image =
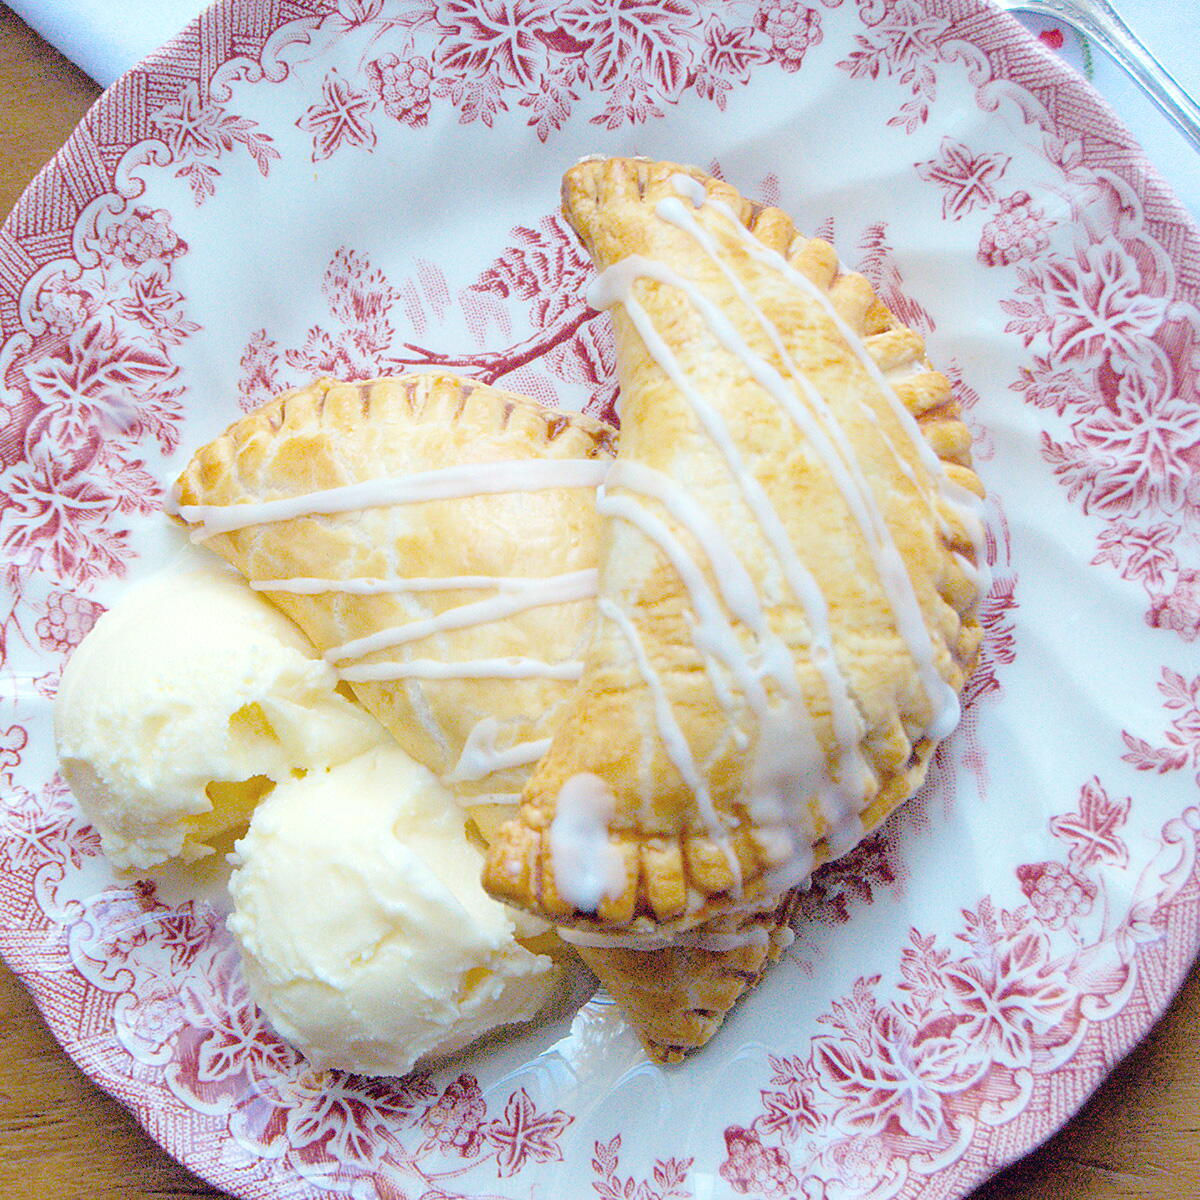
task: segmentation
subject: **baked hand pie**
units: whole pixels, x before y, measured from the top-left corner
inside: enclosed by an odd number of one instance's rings
[[[614,451],[615,430],[585,415],[552,413],[534,401],[447,374],[429,373],[347,384],[325,379],[279,397],[244,417],[196,453],[177,484],[178,513],[193,529],[193,536],[233,564],[253,586],[298,624],[355,695],[410,755],[468,796],[504,798],[520,791],[531,763],[541,756],[578,672],[593,618],[600,525],[593,498]]]
[[[799,892],[794,888],[760,908],[723,914],[683,934],[669,934],[660,941],[643,937],[623,941],[599,934],[586,942],[572,938],[580,955],[593,970],[636,1031],[649,1054],[656,1062],[675,1063],[709,1042],[739,999],[757,985],[793,939],[791,923]]]
[[[324,379],[280,397],[237,422],[195,455],[178,483],[178,512],[194,532],[293,619],[337,666],[345,683],[414,758],[452,783],[486,842],[511,808],[570,696],[593,618],[601,523],[594,505],[595,488],[615,447],[615,430],[584,416],[551,412],[525,398],[451,375],[421,374],[350,385]],[[579,953],[613,995],[655,1059],[672,1062],[705,1041],[788,940],[788,907],[777,905],[699,933],[691,944],[644,951],[608,946],[579,946]]]
[[[830,245],[803,237],[783,211],[752,205],[727,184],[682,166],[633,159],[590,159],[569,170],[563,182],[563,212],[599,269],[589,301],[612,312],[621,396],[620,450],[596,499],[605,524],[596,622],[578,683],[512,817],[493,839],[483,880],[490,893],[593,935],[616,934],[624,945],[694,927],[724,912],[766,911],[822,861],[844,852],[919,787],[934,747],[958,722],[958,693],[975,659],[981,632],[975,614],[984,559],[979,480],[970,466],[970,439],[945,377],[928,366],[921,337],[895,320],[862,276],[842,271]]]

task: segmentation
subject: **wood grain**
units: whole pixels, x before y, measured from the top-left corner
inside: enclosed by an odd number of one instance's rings
[[[1200,995],[1200,969],[1194,967],[1174,1003],[1142,1043],[1119,1065],[1077,1116],[1044,1147],[1012,1167],[975,1193],[971,1200],[1196,1200],[1200,1195]]]
[[[31,1197],[40,1200],[132,1200],[136,1198],[207,1197],[219,1200],[224,1194],[209,1187],[158,1149],[126,1109],[107,1097],[72,1064],[51,1035],[16,977],[0,966],[0,1198]]]
[[[101,92],[97,85],[26,26],[6,7],[0,4],[0,213],[7,215],[34,174],[59,148]]]
[[[0,1200],[120,1200],[222,1196],[172,1160],[149,1139],[126,1110],[89,1082],[57,1046],[19,982],[0,966]],[[1073,1122],[1043,1148],[978,1191],[971,1200],[1195,1200],[1200,1192],[1200,972],[1194,969],[1177,1001],[1146,1041],[1123,1063]],[[99,92],[96,86],[0,5],[0,212],[7,213],[37,169],[57,150]]]

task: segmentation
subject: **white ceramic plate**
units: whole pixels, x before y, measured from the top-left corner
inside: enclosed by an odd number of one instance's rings
[[[970,0],[720,3],[697,0],[223,1],[107,93],[18,205],[0,236],[0,544],[3,548],[0,893],[2,948],[70,1054],[189,1168],[241,1197],[564,1196],[954,1197],[1056,1130],[1163,1008],[1197,950],[1197,773],[1200,761],[1200,407],[1196,405],[1198,233],[1100,101],[1011,21]],[[596,151],[670,157],[718,170],[752,196],[781,203],[867,274],[957,384],[989,488],[994,584],[985,608],[988,636],[963,725],[938,756],[928,787],[881,834],[817,878],[791,951],[707,1048],[679,1068],[649,1066],[614,1008],[597,1002],[432,1074],[396,1081],[313,1077],[249,1004],[218,906],[116,882],[55,770],[48,715],[62,661],[130,576],[158,566],[173,549],[157,504],[186,455],[249,404],[320,372],[355,377],[437,360],[561,405],[612,406],[607,326],[580,299],[590,270],[554,213],[561,170]]]

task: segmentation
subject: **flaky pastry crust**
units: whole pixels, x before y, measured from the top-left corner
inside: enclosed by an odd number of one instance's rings
[[[179,506],[255,505],[377,479],[399,479],[441,468],[506,461],[608,459],[616,446],[614,429],[588,416],[551,411],[522,396],[446,373],[419,373],[350,384],[325,378],[282,396],[250,413],[196,453],[177,484]],[[233,564],[252,584],[303,577],[336,580],[457,577],[536,578],[595,568],[599,533],[593,488],[556,488],[537,492],[517,491],[297,517],[210,536],[203,543]],[[493,678],[353,680],[346,685],[410,755],[443,777],[453,774],[469,737],[485,720],[496,722],[492,747],[497,753],[548,738],[571,684],[553,678]],[[512,658],[558,661],[580,653],[592,624],[593,602],[587,598],[535,608],[357,656],[344,665],[356,668],[420,659],[445,663]],[[332,591],[309,595],[266,589],[263,594],[296,622],[322,652],[493,596],[489,589],[355,595]],[[465,795],[518,792],[529,772],[527,763],[456,783]]]
[[[579,163],[563,180],[563,213],[602,272],[594,303],[612,308],[621,394],[621,444],[609,492],[599,618],[580,683],[523,795],[519,813],[498,832],[487,862],[485,885],[493,894],[567,925],[629,933],[687,929],[733,907],[762,906],[884,818],[918,787],[977,652],[982,527],[968,499],[984,492],[970,462],[970,438],[945,376],[929,367],[921,337],[897,322],[861,275],[842,271],[830,245],[801,235],[780,209],[753,205],[727,184],[688,167],[633,159],[593,159]],[[595,898],[566,876],[556,825],[565,789],[581,780],[607,789],[612,804],[603,821],[610,884]],[[731,596],[731,555],[754,589],[754,601]],[[789,757],[792,736],[814,742],[816,753]],[[782,645],[795,675],[777,667]]]
[[[179,505],[255,505],[390,476],[397,478],[472,462],[542,458],[608,458],[616,447],[614,430],[585,416],[556,414],[523,397],[454,376],[419,374],[350,384],[324,379],[285,394],[241,419],[195,454],[177,485]],[[384,576],[549,575],[597,566],[600,525],[591,490],[558,489],[551,493],[412,505],[396,512],[346,513],[259,524],[205,540],[252,581],[321,577],[344,580]],[[785,942],[788,904],[718,923],[702,945],[663,947],[650,952],[610,946],[580,947],[579,954],[605,984],[655,1060],[672,1062],[707,1041],[740,996],[754,984]],[[568,680],[474,681],[353,683],[355,694],[417,760],[441,775],[451,772],[479,721],[500,721],[499,751],[548,735],[574,685]],[[447,632],[428,648],[416,642],[406,654],[436,656],[445,661],[533,653],[554,659],[581,652],[595,607],[590,601],[557,606],[477,627]],[[476,593],[450,593],[407,599],[325,593],[308,596],[269,590],[263,593],[299,624],[322,651],[478,597]],[[533,767],[520,763],[473,780],[452,781],[486,841],[512,805],[490,802],[492,793],[519,792]]]

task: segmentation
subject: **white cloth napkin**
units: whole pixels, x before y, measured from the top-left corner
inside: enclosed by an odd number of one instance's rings
[[[207,0],[5,0],[15,12],[99,83],[106,85],[174,35],[207,5]],[[1150,157],[1190,211],[1200,220],[1200,154],[1196,153],[1122,71],[1095,47],[1093,82],[1135,134]],[[1196,20],[1196,0],[1167,3],[1157,0],[1115,0],[1115,7],[1161,62],[1192,95],[1200,96],[1200,20]]]
[[[168,41],[208,5],[208,0],[4,0],[8,7],[101,85],[108,86],[122,73]]]

